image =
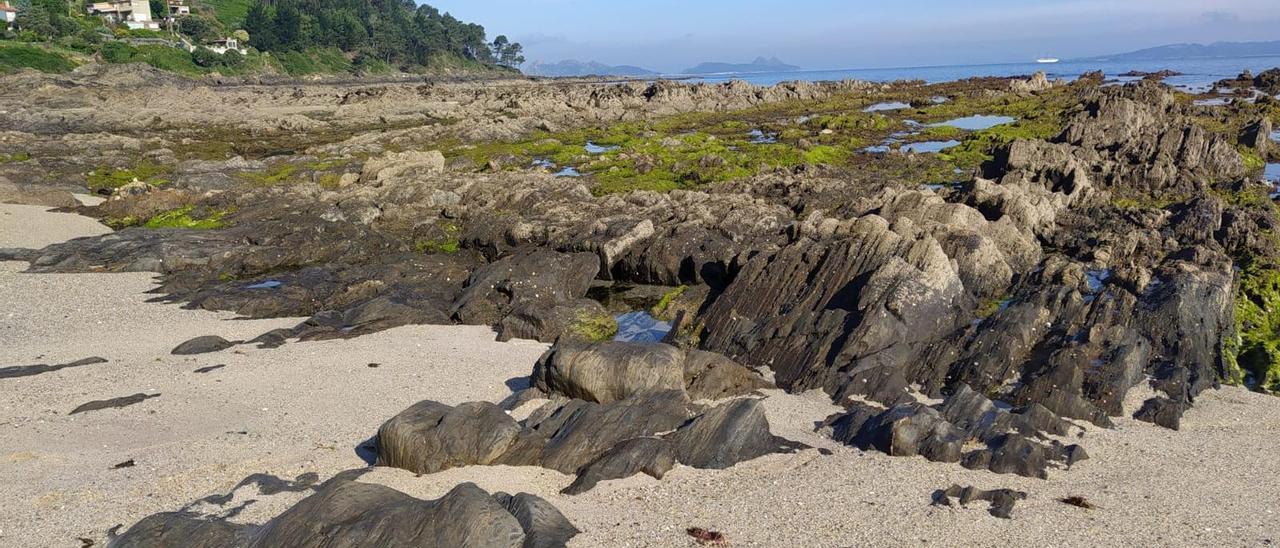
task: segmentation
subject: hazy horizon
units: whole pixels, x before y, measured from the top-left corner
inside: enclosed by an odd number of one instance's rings
[[[503,34],[523,44],[529,61],[555,62],[568,59],[639,66],[665,72],[677,72],[706,61],[746,63],[759,56],[774,57],[809,70],[1022,62],[1045,55],[1069,58],[1108,54],[1174,43],[1280,40],[1280,2],[1257,0],[1196,1],[1192,0],[1136,0],[1122,4],[1096,0],[993,0],[982,6],[955,5],[941,0],[919,0],[907,6],[831,0],[797,2],[782,8],[762,0],[704,0],[694,6],[677,0],[655,0],[643,4],[574,0],[492,0],[482,3],[460,0],[427,0],[429,4],[460,18],[483,24],[491,37]]]

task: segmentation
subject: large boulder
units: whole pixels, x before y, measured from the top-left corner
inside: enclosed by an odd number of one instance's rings
[[[223,518],[199,516],[188,512],[156,514],[140,521],[110,543],[113,548],[219,547],[232,548],[347,546],[461,546],[481,548],[546,548],[563,546],[579,532],[564,516],[543,499],[523,493],[512,496],[504,493],[490,494],[471,483],[460,484],[439,499],[424,501],[384,486],[339,478],[327,483],[316,492],[261,526],[233,524]]]
[[[378,433],[378,464],[406,469],[418,473],[432,473],[455,467],[480,464],[485,465],[497,461],[516,442],[522,431],[521,426],[496,405],[482,402],[466,403],[453,407],[431,401],[422,401],[384,423]]]
[[[537,363],[532,377],[534,386],[548,393],[600,403],[611,403],[650,391],[683,390],[685,386],[684,366],[686,359],[685,352],[671,345],[612,341],[587,346],[569,345],[556,347],[548,351]]]
[[[463,404],[455,408],[429,401],[417,404],[386,423],[378,434],[378,463],[427,474],[455,466],[484,465],[541,466],[579,477],[565,492],[572,494],[586,491],[601,481],[643,473],[659,478],[677,462],[700,468],[723,468],[770,453],[795,451],[806,447],[772,435],[760,401],[740,398],[707,410],[689,402],[682,390],[649,391],[607,404],[561,397],[545,404],[519,424],[488,403]]]
[[[517,337],[530,338],[552,343],[567,331],[573,331],[578,322],[594,322],[606,315],[600,304],[583,298],[600,267],[597,257],[589,253],[563,254],[543,248],[514,254],[479,268],[467,280],[466,287],[453,302],[451,317],[457,321],[469,324],[499,325],[503,340]]]

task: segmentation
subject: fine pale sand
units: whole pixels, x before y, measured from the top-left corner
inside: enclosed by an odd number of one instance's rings
[[[288,478],[315,471],[321,478],[365,464],[354,448],[388,418],[416,401],[500,400],[519,386],[546,345],[528,342],[497,343],[487,328],[422,326],[401,328],[352,340],[289,344],[270,351],[247,346],[196,357],[170,356],[169,349],[198,334],[245,339],[301,320],[233,320],[231,315],[147,302],[154,284],[150,274],[37,275],[20,273],[23,263],[0,263],[0,366],[58,364],[98,355],[110,361],[0,382],[0,546],[78,546],[80,536],[102,543],[113,525],[128,526],[150,513],[175,510],[206,495],[229,492],[245,476],[260,472]],[[821,394],[788,395],[772,390],[766,403],[775,434],[833,450],[827,457],[815,450],[766,457],[717,472],[678,467],[660,481],[644,476],[603,483],[588,494],[571,497],[558,494],[573,478],[541,468],[471,467],[423,477],[393,469],[375,469],[361,478],[432,499],[464,480],[493,491],[531,492],[549,499],[582,531],[573,546],[689,546],[688,527],[720,530],[733,546],[976,545],[1253,546],[1280,543],[1280,399],[1231,388],[1207,393],[1185,417],[1181,433],[1121,418],[1115,430],[1087,429],[1079,439],[1093,458],[1041,481],[838,447],[811,432],[814,424],[835,410]],[[0,205],[0,247],[32,247],[107,230],[90,220],[33,207]],[[1024,490],[1030,497],[1016,506],[1013,520],[994,519],[980,502],[966,509],[929,506],[930,493],[953,484]],[[256,498],[236,520],[260,523],[305,494],[260,495],[248,488],[236,492],[235,504]],[[68,411],[83,403],[138,393],[161,395],[136,405],[69,416]],[[1075,494],[1097,506],[1087,511],[1058,501]],[[226,364],[212,373],[194,373],[197,368]],[[113,465],[132,459],[137,466],[112,470]]]

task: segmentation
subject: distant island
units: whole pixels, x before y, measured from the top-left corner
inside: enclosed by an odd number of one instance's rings
[[[1171,44],[1124,53],[1080,59],[1084,61],[1158,61],[1201,58],[1225,58],[1280,55],[1280,41],[1269,41],[1267,42],[1218,42],[1207,45],[1199,44]]]
[[[801,67],[787,64],[775,57],[771,58],[758,57],[753,62],[746,64],[741,64],[714,62],[702,63],[681,73],[689,75],[697,75],[731,73],[787,72],[802,70]]]
[[[534,76],[555,77],[596,76],[621,76],[634,77],[655,76],[660,73],[640,67],[628,65],[612,66],[593,61],[564,60],[554,63],[546,63],[538,61],[533,61],[521,66],[523,73]]]

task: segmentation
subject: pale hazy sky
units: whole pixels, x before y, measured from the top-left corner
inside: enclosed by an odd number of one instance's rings
[[[797,0],[425,0],[429,3],[464,20],[484,24],[491,38],[502,33],[524,44],[529,60],[556,61],[566,59],[593,60],[611,64],[631,64],[664,71],[677,71],[704,61],[746,62],[757,56],[773,56],[808,69],[857,68],[1027,61],[1035,56],[1052,55],[1065,58],[1098,55],[1178,42],[1280,40],[1280,0],[917,0],[911,1]]]

